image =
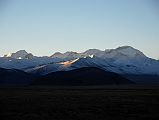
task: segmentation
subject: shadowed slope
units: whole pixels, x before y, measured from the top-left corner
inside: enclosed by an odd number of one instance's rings
[[[15,86],[20,85],[29,85],[32,81],[34,78],[34,76],[28,73],[24,72],[20,70],[12,69],[8,69],[0,68],[0,85],[17,85]]]
[[[33,85],[54,85],[59,86],[57,85],[75,86],[98,85],[117,85],[128,84],[132,84],[134,83],[125,78],[115,73],[111,72],[105,71],[101,69],[93,67],[85,67],[83,68],[77,69],[69,71],[66,71],[54,72],[44,76],[38,79],[33,82]]]

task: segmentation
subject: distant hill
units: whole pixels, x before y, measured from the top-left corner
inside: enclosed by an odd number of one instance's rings
[[[117,85],[130,84],[134,84],[133,82],[125,78],[118,74],[111,72],[106,71],[95,67],[82,67],[84,68],[74,69],[76,70],[64,71],[54,72],[46,75],[40,78],[35,80],[33,83],[33,85],[37,85],[58,86],[81,86],[98,85]]]
[[[145,74],[141,75],[134,75],[126,74],[128,75],[124,75],[124,77],[129,79],[130,80],[134,82],[138,85],[159,85],[159,75],[143,75]]]
[[[35,76],[32,75],[27,73],[20,70],[12,69],[8,69],[0,68],[0,84],[1,86],[6,85],[12,86],[13,85],[17,86],[20,85],[20,86],[23,85],[29,85],[33,80],[34,78],[35,80]]]

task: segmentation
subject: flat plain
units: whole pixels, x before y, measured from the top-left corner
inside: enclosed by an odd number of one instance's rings
[[[0,88],[0,116],[1,120],[126,120],[159,119],[159,87],[151,88],[110,88],[86,88],[88,87],[80,88],[61,88],[55,87],[57,88],[47,87],[23,87],[11,88]]]

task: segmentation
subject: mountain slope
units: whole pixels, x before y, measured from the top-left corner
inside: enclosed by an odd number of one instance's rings
[[[112,71],[108,68],[111,66],[107,63],[107,61],[97,57],[92,57],[88,56],[90,57],[79,58],[72,60],[61,62],[54,63],[38,66],[37,67],[25,70],[27,72],[35,74],[45,75],[52,72],[61,71],[66,71],[80,68],[87,67],[95,67],[100,68],[102,69]]]
[[[98,85],[117,85],[130,84],[134,84],[134,83],[123,77],[115,73],[111,72],[105,71],[101,69],[93,67],[84,67],[82,68],[81,68],[69,71],[64,71],[54,72],[44,76],[38,79],[33,82],[33,85],[44,85],[51,86],[49,85],[58,86],[81,86]]]
[[[55,62],[57,62],[61,61],[61,60],[57,58],[43,57],[35,57],[31,59],[17,59],[5,57],[1,57],[0,60],[0,67],[2,68],[11,69],[15,69],[24,70],[30,68],[32,68],[43,65]]]

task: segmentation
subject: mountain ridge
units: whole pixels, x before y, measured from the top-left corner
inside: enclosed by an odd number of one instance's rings
[[[49,56],[46,57],[51,57],[51,58],[65,56],[65,57],[75,55],[82,55],[82,57],[90,55],[95,55],[99,56],[97,54],[101,53],[99,52],[104,53],[109,53],[113,51],[116,51],[124,49],[127,50],[125,49],[130,49],[136,51],[141,54],[145,56],[142,52],[130,46],[122,46],[118,47],[114,49],[104,49],[106,50],[94,49],[92,48],[87,50],[83,52],[68,51],[63,53],[59,52],[55,52],[55,53]],[[34,55],[31,53],[29,53],[25,50],[18,50],[17,52],[13,53],[9,53],[3,56],[4,57],[9,57],[18,59],[18,57],[16,56],[22,57],[20,58],[25,59],[25,56],[29,54]],[[37,57],[39,56],[34,56]],[[129,54],[131,54],[130,52]],[[43,56],[45,57],[47,56]]]

